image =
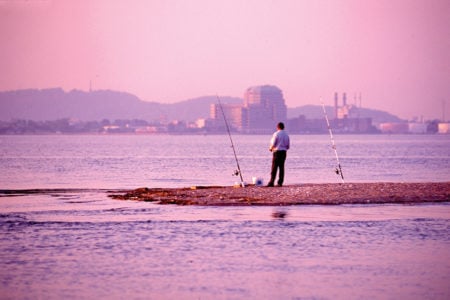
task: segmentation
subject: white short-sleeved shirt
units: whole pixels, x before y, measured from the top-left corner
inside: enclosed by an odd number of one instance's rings
[[[274,151],[285,151],[289,149],[290,145],[290,140],[288,134],[283,130],[277,130],[273,135],[271,140],[270,143],[270,148]]]

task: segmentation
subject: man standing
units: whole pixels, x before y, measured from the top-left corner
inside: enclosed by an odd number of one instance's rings
[[[290,146],[290,140],[288,135],[284,129],[284,124],[281,122],[277,124],[277,131],[274,133],[270,142],[269,150],[273,153],[271,173],[271,178],[267,186],[273,188],[275,180],[278,168],[279,168],[279,175],[277,185],[281,187],[283,185],[284,177],[284,166],[286,158],[286,153]]]

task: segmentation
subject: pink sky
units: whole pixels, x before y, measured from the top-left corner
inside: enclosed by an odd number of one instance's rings
[[[351,103],[355,93],[362,93],[362,106],[385,110],[404,118],[422,115],[426,118],[441,118],[443,105],[446,100],[446,119],[450,119],[450,0],[363,0],[310,0],[253,0],[190,0],[128,1],[96,0],[88,1],[0,0],[0,90],[59,87],[68,90],[75,89],[88,90],[90,80],[94,89],[109,89],[133,93],[143,100],[170,103],[205,95],[242,96],[247,87],[262,84],[275,84],[283,90],[287,105],[291,107],[307,104],[320,104],[320,96],[331,106],[334,92],[346,92]]]

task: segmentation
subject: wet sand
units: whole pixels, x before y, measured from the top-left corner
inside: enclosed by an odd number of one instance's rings
[[[305,205],[317,204],[322,205],[402,203],[407,204],[437,202],[450,202],[450,182],[408,183],[393,183],[386,182],[382,183],[309,184],[291,185],[280,187],[261,187],[252,185],[244,187],[225,187],[221,186],[180,188],[141,188],[129,191],[124,191],[110,195],[113,199],[123,200],[146,201],[161,204],[195,205],[210,206],[240,206],[259,205],[272,206]]]

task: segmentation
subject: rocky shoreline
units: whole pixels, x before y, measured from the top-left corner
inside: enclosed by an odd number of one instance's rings
[[[258,205],[263,206],[312,205],[369,204],[399,203],[406,204],[437,202],[450,202],[450,182],[404,183],[395,183],[386,182],[382,183],[309,184],[291,185],[280,187],[260,187],[252,185],[245,187],[234,187],[212,186],[208,187],[198,186],[187,188],[141,188],[110,195],[113,199],[155,202],[161,204],[216,206],[245,206]]]

